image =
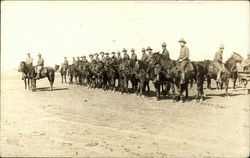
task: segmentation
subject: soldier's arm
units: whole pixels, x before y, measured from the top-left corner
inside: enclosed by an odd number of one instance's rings
[[[182,59],[188,59],[189,57],[189,50],[186,46],[185,53],[186,51],[185,55],[186,54],[184,58]]]

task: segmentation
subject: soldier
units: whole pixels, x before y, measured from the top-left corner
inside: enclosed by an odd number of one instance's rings
[[[83,63],[84,63],[88,62],[85,55],[83,57]]]
[[[63,62],[61,67],[61,71],[64,70],[66,70],[68,66],[68,62],[67,57],[64,57],[64,62]]]
[[[104,64],[106,62],[105,55],[104,57],[104,52],[100,52],[101,58],[101,60]]]
[[[164,59],[170,60],[170,57],[169,52],[166,48],[166,44],[164,41],[162,44],[162,51],[163,49],[162,54]]]
[[[75,65],[77,68],[80,62],[80,59],[78,55],[77,58],[74,64],[75,64]]]
[[[94,59],[92,54],[89,54],[90,62],[93,62],[91,63],[95,62],[95,59]]]
[[[146,50],[147,51],[149,51],[148,57],[146,61],[149,62],[150,62],[153,54],[152,51],[152,49],[149,45]]]
[[[134,60],[136,63],[137,59],[137,55],[135,53],[135,49],[133,47],[131,50],[131,60]]]
[[[35,79],[39,79],[41,75],[40,76],[41,73],[42,68],[43,70],[44,64],[44,59],[42,58],[40,53],[38,53],[38,57],[37,66],[37,75]]]
[[[120,56],[120,51],[118,51],[117,54],[117,60],[119,63],[122,59],[121,54]]]
[[[184,84],[185,82],[185,69],[187,65],[189,62],[189,51],[188,47],[185,46],[186,42],[183,38],[182,39],[177,42],[179,42],[181,47],[180,52],[180,54],[178,60],[177,60],[179,63],[181,71],[181,84]]]
[[[147,52],[146,54],[145,48],[142,48],[142,54],[141,61],[146,61],[148,57]]]
[[[74,56],[72,59],[72,64],[75,64],[76,61]]]
[[[100,61],[99,54],[97,53],[93,54],[97,57],[95,58],[96,62],[99,62]]]
[[[109,57],[110,59],[109,54],[108,52],[107,52],[104,54],[106,55],[105,59],[107,60]]]
[[[214,60],[213,64],[218,71],[217,73],[217,77],[216,81],[220,81],[221,77],[221,74],[223,70],[223,59],[222,55],[223,55],[224,46],[225,45],[221,44],[219,49],[215,54],[214,58],[213,62]]]
[[[115,52],[113,51],[110,53],[112,54],[111,58],[116,59],[118,57],[115,56]]]
[[[33,59],[30,55],[30,52],[29,54],[28,52],[27,57],[25,62],[27,66],[31,68],[33,65]]]
[[[127,53],[127,51],[124,47],[122,51],[123,53],[124,51],[123,59],[125,59],[129,60],[130,57],[129,56]]]

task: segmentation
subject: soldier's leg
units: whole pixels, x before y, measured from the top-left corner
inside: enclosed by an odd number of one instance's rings
[[[185,69],[188,63],[188,61],[184,60],[183,62],[182,60],[180,67],[181,65],[181,84],[184,84],[185,82]]]
[[[217,70],[217,75],[216,80],[217,82],[220,81],[221,77],[222,69],[222,65],[221,67],[220,63],[215,62],[214,65]]]

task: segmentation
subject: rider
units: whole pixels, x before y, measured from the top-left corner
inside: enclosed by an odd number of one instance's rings
[[[136,63],[137,59],[137,56],[135,52],[135,49],[133,47],[131,50],[131,60],[134,60]]]
[[[80,59],[78,55],[77,58],[75,62],[75,66],[77,67],[80,62]]]
[[[101,58],[101,60],[104,64],[106,60],[105,58],[103,50],[101,53],[100,51]]]
[[[123,59],[125,59],[129,60],[130,57],[129,56],[127,53],[127,51],[124,47],[122,51],[123,53],[124,51]]]
[[[66,70],[68,66],[68,62],[67,57],[64,57],[64,62],[62,63],[61,70],[62,72],[63,69]]]
[[[93,54],[97,57],[95,57],[96,62],[97,62],[101,61],[99,57],[99,54],[97,53]]]
[[[122,60],[122,58],[120,54],[120,51],[118,51],[117,54],[117,60],[120,61]]]
[[[217,74],[217,78],[216,81],[220,81],[221,77],[221,74],[223,70],[223,65],[222,61],[223,59],[222,54],[223,56],[224,45],[222,44],[221,43],[220,48],[215,54],[213,62],[214,67],[218,70]]]
[[[145,48],[142,48],[142,54],[141,61],[146,61],[148,57],[147,52],[146,54]]]
[[[84,63],[88,62],[85,55],[83,57],[83,63]]]
[[[152,49],[149,45],[146,50],[147,51],[149,51],[148,57],[146,61],[149,62],[150,62],[151,59],[153,54],[152,51]]]
[[[94,59],[92,54],[89,54],[90,62],[94,63],[95,61],[95,59]]]
[[[166,42],[163,42],[162,45],[162,49],[163,51],[162,52],[163,58],[169,60],[170,58],[169,52],[166,48]]]
[[[108,52],[105,53],[106,57],[105,55],[105,60],[106,62],[108,58],[110,58],[109,55],[109,53]]]
[[[250,53],[247,54],[247,59],[243,61],[243,70],[248,69],[249,69],[250,65]]]
[[[74,56],[72,59],[72,64],[75,64],[76,61]]]
[[[40,77],[41,70],[43,69],[44,65],[44,60],[41,56],[41,53],[38,53],[38,57],[37,66],[37,74],[36,79],[39,79]]]
[[[180,52],[180,54],[178,60],[177,60],[179,63],[181,71],[181,84],[185,83],[185,69],[189,62],[189,48],[185,46],[186,42],[183,38],[182,39],[177,42],[179,42],[181,47]]]
[[[25,62],[27,66],[32,67],[33,65],[33,59],[30,55],[30,52],[29,54],[28,52],[27,57]]]

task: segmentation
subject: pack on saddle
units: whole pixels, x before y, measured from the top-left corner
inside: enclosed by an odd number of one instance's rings
[[[38,70],[39,71],[37,66],[35,66],[35,69],[36,79],[40,79],[45,77],[47,73],[48,72],[47,67],[42,67],[39,74]]]
[[[186,80],[187,73],[194,73],[194,65],[189,61],[191,60],[184,60],[186,61],[178,62],[176,66],[176,67],[178,71],[181,75],[181,82],[179,83],[184,84],[185,82],[185,78]],[[183,67],[185,67],[184,70],[183,72]],[[185,64],[185,66],[182,65]]]

